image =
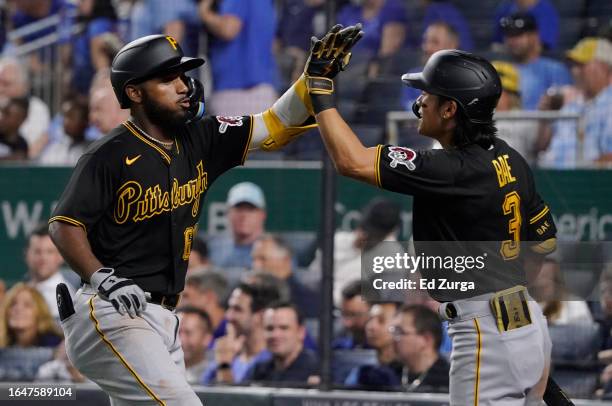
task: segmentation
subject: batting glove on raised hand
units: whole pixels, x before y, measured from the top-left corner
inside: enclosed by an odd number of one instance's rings
[[[102,268],[91,275],[90,280],[91,285],[98,291],[99,295],[102,299],[110,302],[119,314],[124,315],[126,312],[132,318],[140,315],[146,308],[146,300],[144,291],[132,280],[116,276],[112,268]]]
[[[349,63],[351,56],[351,48],[360,40],[363,35],[362,27],[359,23],[353,26],[349,26],[345,28],[339,24],[334,26],[323,38],[319,39],[312,37],[310,53],[305,66],[304,73],[307,88],[312,100],[315,114],[328,108],[334,107],[333,100],[334,85],[332,79],[341,71],[345,70]]]

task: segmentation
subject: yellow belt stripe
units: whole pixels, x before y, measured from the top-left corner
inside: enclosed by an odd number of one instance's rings
[[[49,218],[48,224],[49,224],[55,221],[59,221],[71,224],[80,227],[87,233],[87,230],[85,225],[81,222],[75,219],[65,216],[57,215],[59,216],[55,216],[50,219]]]
[[[169,155],[159,147],[152,142],[148,140],[144,137],[138,133],[138,131],[131,126],[128,121],[124,121],[123,124],[130,132],[142,141],[144,142],[158,151],[169,164],[171,160]]]
[[[380,157],[382,150],[382,145],[378,145],[377,147],[375,165],[375,178],[376,184],[378,187],[382,187],[380,175]]]
[[[548,206],[545,206],[543,210],[538,214],[531,219],[530,220],[530,224],[532,224],[536,222],[540,219],[546,214],[547,214],[549,210]]]
[[[253,134],[254,120],[254,119],[253,115],[249,115],[250,119],[250,123],[249,134],[248,138],[243,154],[241,162],[243,165],[247,157]]]
[[[94,314],[94,308],[93,299],[97,296],[93,296],[89,301],[90,313],[90,319],[94,322],[96,331],[100,336],[103,342],[107,344],[113,352],[136,379],[140,385],[144,388],[148,395],[150,396],[162,406],[166,406],[165,402],[160,399],[144,382],[113,345],[106,337],[100,328],[99,323]]]
[[[474,406],[478,406],[479,386],[480,365],[481,357],[481,344],[482,346],[481,337],[481,333],[478,320],[474,318],[474,322],[477,333],[477,343],[476,366],[476,374],[474,394]]]

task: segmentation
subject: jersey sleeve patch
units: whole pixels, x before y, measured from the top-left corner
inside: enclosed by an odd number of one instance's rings
[[[243,116],[216,116],[216,119],[219,123],[219,133],[223,134],[227,132],[228,127],[239,127],[243,125]]]
[[[388,152],[387,154],[391,161],[390,160],[389,166],[392,168],[396,168],[400,165],[406,167],[409,171],[414,171],[416,168],[414,161],[417,155],[415,151],[411,149],[406,147],[393,146],[388,148]]]

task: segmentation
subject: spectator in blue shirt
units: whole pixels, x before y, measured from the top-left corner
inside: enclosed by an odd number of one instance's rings
[[[270,359],[272,355],[266,348],[263,325],[263,317],[264,309],[272,303],[280,299],[280,293],[269,285],[241,283],[233,290],[228,302],[228,309],[226,313],[227,323],[227,334],[214,342],[214,360],[204,374],[203,379],[203,384],[218,383],[238,383],[243,382],[249,369],[258,362]]]
[[[535,18],[538,27],[540,27],[539,34],[541,42],[546,49],[553,50],[556,48],[559,35],[559,15],[554,5],[548,0],[510,0],[502,3],[496,10],[494,23],[496,28],[494,34],[494,42],[503,42],[504,32],[498,24],[501,19],[518,12],[527,12]]]
[[[362,53],[373,60],[368,73],[370,77],[377,76],[379,67],[375,60],[390,57],[397,53],[404,46],[406,37],[407,11],[400,0],[369,0],[357,1],[353,0],[348,4],[339,10],[337,17],[337,22],[345,26],[355,24],[359,22],[363,24],[364,36],[353,49],[353,53]]]
[[[370,348],[366,341],[365,330],[365,326],[369,318],[369,314],[370,304],[364,300],[361,291],[361,280],[357,279],[348,283],[342,290],[342,300],[340,305],[341,319],[343,330],[340,336],[333,340],[332,347],[335,349],[349,349]]]
[[[421,46],[422,53],[420,66],[415,66],[408,70],[409,73],[414,72],[421,72],[425,64],[431,55],[438,51],[446,49],[457,49],[460,47],[459,42],[459,36],[457,32],[452,26],[445,22],[437,21],[430,24],[426,29],[423,35]],[[402,92],[402,97],[401,102],[405,109],[411,111],[412,105],[421,94],[419,89],[404,86]]]
[[[71,40],[71,83],[74,90],[81,95],[87,94],[96,71],[103,68],[109,68],[113,56],[108,53],[104,35],[115,31],[116,16],[115,11],[110,0],[84,0],[79,2],[78,13],[76,20],[77,26],[77,32]]]
[[[607,163],[612,161],[612,42],[602,38],[588,37],[577,43],[575,47],[566,54],[571,61],[584,97],[562,106],[561,112],[569,112],[578,113],[582,116],[579,121],[557,121],[552,126],[552,131],[544,132],[546,139],[541,143],[545,148],[550,141],[548,148],[542,156],[540,163],[544,166],[559,168],[572,168],[577,165]],[[580,138],[583,145],[578,145]]]
[[[228,233],[210,238],[209,243],[211,263],[220,268],[241,268],[245,270],[251,269],[252,265],[251,251],[255,241],[263,235],[265,229],[266,209],[265,197],[261,188],[252,182],[242,182],[233,186],[229,191],[227,197],[228,217],[230,228]]]
[[[520,76],[520,92],[522,96],[522,103],[525,110],[536,110],[540,99],[550,87],[566,85],[572,82],[570,73],[564,64],[553,59],[542,56],[542,45],[538,32],[538,26],[534,17],[526,13],[517,13],[501,19],[500,25],[503,30],[507,50],[513,62],[517,66]]]
[[[16,9],[11,18],[12,28],[17,29],[45,18],[54,15],[58,15],[62,16],[61,22],[59,26],[51,25],[45,28],[26,34],[23,38],[23,43],[30,42],[50,34],[57,32],[58,30],[64,34],[63,29],[69,26],[69,22],[68,15],[73,6],[68,0],[28,0],[15,2]]]
[[[423,36],[430,25],[437,22],[444,22],[456,32],[459,38],[459,45],[454,48],[469,51],[473,49],[474,45],[469,25],[460,10],[454,5],[447,0],[427,0],[423,20]]]
[[[257,361],[247,373],[244,381],[271,384],[275,386],[290,385],[305,385],[320,373],[316,354],[311,350],[304,348],[303,343],[306,333],[302,317],[297,307],[290,302],[280,301],[268,306],[263,315],[264,334],[267,350],[271,355],[270,359]]]
[[[212,0],[201,0],[199,7],[199,13],[210,38],[209,54],[213,81],[213,93],[210,99],[210,111],[232,116],[245,115],[263,111],[270,107],[277,98],[276,91],[276,64],[272,51],[274,37],[276,30],[276,15],[273,0],[219,0],[218,11],[212,9]]]
[[[128,42],[144,36],[155,34],[164,34],[174,37],[181,45],[186,54],[197,54],[197,41],[199,25],[197,18],[197,11],[195,2],[192,0],[137,0],[133,5],[130,11],[127,43]]]

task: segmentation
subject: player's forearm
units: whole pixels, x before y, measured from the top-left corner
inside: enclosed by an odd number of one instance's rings
[[[311,118],[314,114],[303,75],[273,104],[271,108],[262,113],[253,116],[254,124],[253,135],[250,147],[252,149],[259,148],[270,151],[279,149],[310,129],[317,126]],[[311,119],[311,123],[307,120]]]
[[[54,221],[49,226],[49,230],[52,240],[66,261],[74,271],[80,275],[82,279],[89,281],[91,275],[104,265],[95,257],[92,251],[85,232],[82,228],[66,224],[59,221]]]
[[[376,148],[366,148],[348,125],[340,115],[336,109],[332,108],[323,111],[317,114],[316,118],[323,141],[328,152],[337,170],[340,174],[370,183],[375,184],[375,176]]]

